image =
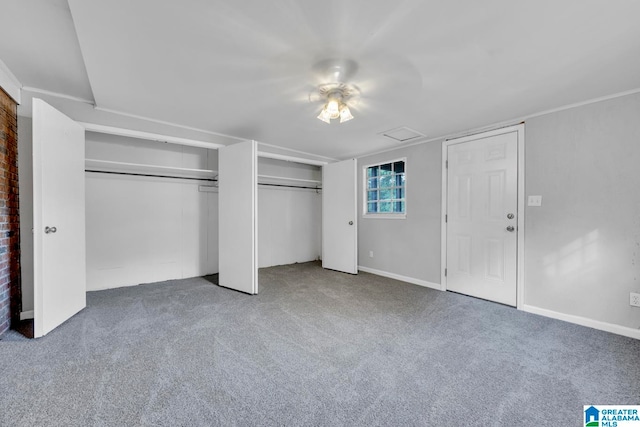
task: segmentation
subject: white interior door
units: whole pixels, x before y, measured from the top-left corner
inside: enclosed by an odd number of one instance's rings
[[[356,172],[357,164],[355,158],[344,161],[333,163],[323,166],[322,203],[322,264],[324,268],[340,271],[357,275],[357,185]]]
[[[40,338],[86,307],[85,207],[85,143],[84,128],[40,99],[33,99],[33,158],[34,212],[34,336]]]
[[[448,164],[447,179],[447,236],[446,245],[447,289],[469,295],[513,306],[516,305],[517,244],[518,188],[518,133],[515,131],[487,137],[479,136],[475,139],[448,146],[447,153]]]
[[[258,247],[257,220],[258,216],[257,207],[257,146],[255,141],[247,141],[219,148],[218,184],[219,188],[218,199],[219,207],[219,285],[250,294],[258,294]]]

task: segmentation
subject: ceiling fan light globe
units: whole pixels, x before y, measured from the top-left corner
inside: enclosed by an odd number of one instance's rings
[[[327,113],[326,108],[323,108],[323,109],[317,117],[319,119],[324,122],[329,124],[331,123],[330,119],[330,115]]]
[[[338,100],[334,99],[330,99],[325,107],[325,109],[331,117],[332,118],[338,118],[340,114],[340,105]]]
[[[351,113],[348,107],[348,106],[345,105],[340,111],[340,123],[343,123],[347,121],[352,120],[354,117]]]

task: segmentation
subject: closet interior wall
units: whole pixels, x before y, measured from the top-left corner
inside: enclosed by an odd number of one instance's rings
[[[218,273],[218,193],[203,190],[202,186],[210,186],[217,169],[217,150],[157,142],[91,132],[86,132],[87,170],[103,172],[86,172],[87,286],[88,291]],[[174,176],[194,177],[203,179],[178,179]],[[175,177],[158,177],[168,174]]]
[[[265,267],[317,260],[321,255],[321,219],[322,203],[321,191],[313,188],[321,188],[321,167],[299,163],[258,157],[258,263],[260,268]]]

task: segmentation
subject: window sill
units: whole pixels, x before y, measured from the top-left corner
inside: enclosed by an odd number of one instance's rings
[[[406,213],[402,214],[396,213],[398,214],[363,214],[362,217],[364,219],[402,219],[400,220],[406,219]]]

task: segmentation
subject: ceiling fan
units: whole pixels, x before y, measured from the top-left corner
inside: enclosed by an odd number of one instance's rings
[[[339,119],[339,123],[344,123],[354,118],[349,107],[354,107],[360,99],[360,89],[355,85],[347,82],[357,73],[358,66],[355,61],[347,59],[326,59],[316,63],[312,68],[324,83],[318,85],[309,94],[309,101],[313,103],[321,101],[323,104],[323,108],[317,118],[328,124],[333,120]]]
[[[269,60],[269,79],[261,82],[290,102],[291,111],[309,118],[311,114],[326,123],[344,123],[348,121],[356,122],[362,118],[362,127],[365,121],[377,125],[381,118],[390,123],[396,120],[402,120],[401,113],[404,108],[409,108],[421,100],[415,96],[422,88],[422,78],[415,66],[406,59],[386,51],[375,51],[335,49],[327,49],[322,46],[308,45],[294,48]],[[352,129],[359,126],[344,125]]]

